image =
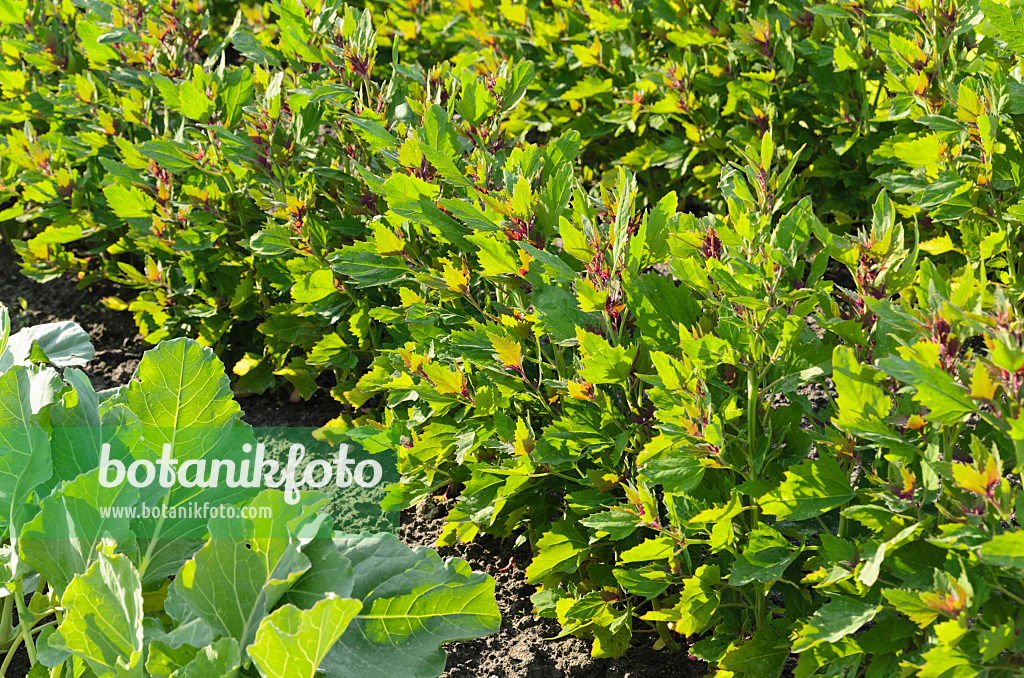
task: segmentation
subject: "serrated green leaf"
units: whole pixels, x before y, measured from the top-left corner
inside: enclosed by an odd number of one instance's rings
[[[225,76],[224,87],[220,93],[224,108],[224,126],[230,128],[235,127],[242,118],[242,109],[249,104],[253,97],[254,91],[254,80],[252,72],[246,68],[234,68]]]
[[[845,596],[835,595],[810,618],[797,629],[792,651],[798,654],[807,651],[823,643],[834,643],[855,632],[873,619],[882,607]]]
[[[583,360],[583,365],[578,375],[588,382],[596,384],[625,384],[630,376],[635,358],[639,347],[635,345],[628,349],[623,346],[611,346],[602,336],[576,328],[576,334]]]
[[[553,573],[566,573],[575,571],[579,566],[587,549],[587,540],[576,527],[565,521],[560,521],[553,524],[550,529],[543,535],[538,543],[538,554],[527,568],[526,574],[527,582],[534,583]]]
[[[900,357],[888,357],[878,361],[879,368],[893,378],[916,389],[914,399],[929,408],[928,420],[943,424],[954,424],[971,414],[977,412],[977,405],[970,399],[968,391],[954,380],[953,376],[937,365],[937,345],[922,342],[912,347],[899,347]]]
[[[848,502],[855,496],[855,492],[850,485],[848,476],[832,458],[825,456],[815,460],[806,460],[786,471],[784,481],[779,487],[758,499],[758,503],[766,514],[777,516],[781,520],[805,520],[825,513]]]

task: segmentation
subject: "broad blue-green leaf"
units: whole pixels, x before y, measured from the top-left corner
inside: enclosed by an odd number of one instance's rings
[[[169,445],[171,457],[177,460],[177,476],[209,478],[215,460],[232,463],[234,470],[221,468],[218,475],[221,480],[208,487],[187,487],[176,482],[168,489],[156,481],[140,490],[141,500],[150,506],[166,506],[168,510],[194,504],[215,506],[226,503],[234,504],[256,493],[255,488],[230,487],[224,478],[241,472],[240,462],[247,457],[242,445],[253,443],[251,429],[240,421],[240,408],[233,398],[223,366],[210,349],[184,338],[164,342],[144,355],[134,377],[119,398],[139,419],[144,435],[132,451],[134,458],[159,462],[165,445]],[[190,554],[186,542],[205,536],[205,520],[193,517],[183,510],[175,516],[163,515],[137,519],[135,525],[144,555],[139,567],[143,583],[159,580],[175,573]]]
[[[42,501],[39,513],[25,525],[18,543],[25,561],[32,565],[60,595],[76,575],[83,574],[98,557],[97,547],[105,538],[120,542],[119,551],[133,553],[135,544],[128,519],[120,512],[103,513],[106,508],[135,508],[139,492],[128,483],[108,488],[100,484],[98,468],[61,485],[53,494]]]
[[[0,302],[0,372],[6,369],[3,364],[3,356],[6,350],[10,336],[11,325],[9,313],[8,309]]]
[[[421,547],[409,548],[392,535],[364,535],[335,539],[341,554],[354,564],[355,580],[352,596],[363,601],[363,609],[322,662],[321,669],[329,677],[356,676],[368,678],[434,678],[444,670],[445,654],[438,645],[452,640],[473,638],[496,632],[501,620],[494,598],[494,580],[481,573],[474,573],[464,561],[453,559],[444,562],[435,552]]]
[[[321,528],[321,533],[302,547],[301,551],[310,563],[310,567],[287,592],[281,600],[281,604],[290,604],[302,609],[310,608],[323,598],[325,594],[331,594],[343,599],[351,595],[354,584],[354,573],[351,562],[340,554],[333,542],[331,525],[325,523]]]
[[[143,635],[143,604],[142,589],[138,574],[129,558],[125,555],[100,553],[90,568],[71,582],[60,600],[65,618],[49,641],[52,647],[67,651],[84,660],[98,677],[115,676],[122,677],[142,675]]]
[[[309,560],[300,550],[299,531],[310,524],[315,510],[321,502],[310,503],[309,499],[293,505],[285,503],[283,492],[265,489],[250,506],[257,518],[215,519],[210,522],[211,537],[193,558],[184,563],[172,585],[174,590],[203,621],[216,631],[235,638],[243,648],[252,643],[261,620],[269,613],[284,594],[310,566]]]
[[[51,477],[52,468],[49,450],[49,441],[44,429],[38,426],[36,417],[32,410],[32,369],[22,366],[16,366],[0,375],[0,526],[19,528],[28,515],[27,501],[32,492]]]
[[[152,678],[235,678],[242,662],[238,641],[233,638],[222,637],[207,645],[198,647],[185,644],[175,647],[157,639],[148,644],[148,657],[146,663],[146,670]]]
[[[51,449],[55,483],[59,480],[70,480],[99,466],[103,441],[109,442],[113,445],[130,445],[140,436],[137,428],[131,430],[137,423],[137,418],[122,405],[100,409],[100,398],[85,373],[77,369],[72,368],[64,370],[64,379],[68,387],[49,410]],[[120,458],[125,455],[119,449],[111,454]]]
[[[30,362],[46,361],[57,367],[84,367],[96,352],[87,333],[75,322],[60,322],[39,325],[23,329],[10,337],[7,349],[10,354],[14,364],[26,365]]]
[[[248,653],[264,677],[269,678],[315,678],[319,665],[328,652],[362,608],[362,603],[357,600],[340,598],[330,595],[309,609],[303,610],[291,605],[280,607],[262,621],[256,635],[255,643],[248,648]]]

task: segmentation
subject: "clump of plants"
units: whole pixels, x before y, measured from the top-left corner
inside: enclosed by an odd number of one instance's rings
[[[330,263],[340,248],[371,241],[380,203],[363,179],[364,169],[393,161],[419,177],[439,169],[404,143],[438,106],[452,117],[451,161],[472,167],[482,160],[480,150],[509,151],[525,141],[546,146],[570,132],[579,134],[580,186],[593,195],[615,184],[619,166],[635,174],[638,206],[650,209],[674,189],[679,208],[699,216],[729,210],[719,177],[769,130],[779,147],[804,149],[792,173],[794,195],[811,197],[818,217],[839,235],[867,221],[881,185],[903,217],[916,219],[922,249],[931,254],[978,251],[1004,276],[1020,277],[1024,260],[1008,245],[1021,236],[1018,193],[1020,86],[1014,74],[1016,41],[998,30],[1018,20],[1010,9],[933,3],[695,5],[594,3],[513,7],[507,3],[381,5],[372,3],[361,13],[335,0],[289,1],[241,7],[233,19],[223,3],[44,5],[0,15],[0,27],[11,55],[1,71],[0,129],[4,131],[0,225],[21,256],[24,273],[41,280],[72,272],[85,284],[107,277],[138,291],[104,300],[111,308],[132,312],[149,342],[186,335],[214,348],[231,367],[237,394],[258,393],[285,383],[296,400],[329,388],[350,420],[361,415],[344,397],[378,351],[397,344],[369,311],[393,302],[386,287],[360,297]]]
[[[570,133],[543,148],[528,146],[492,161],[506,183],[484,189],[439,172],[434,181],[446,211],[447,251],[425,258],[418,244],[432,242],[429,226],[399,219],[406,196],[390,197],[377,242],[403,242],[381,262],[403,303],[374,313],[407,343],[377,359],[357,390],[387,393],[394,427],[410,441],[400,453],[404,478],[388,500],[392,507],[410,506],[431,494],[458,492],[439,544],[473,540],[481,531],[529,542],[535,554],[524,575],[541,588],[533,600],[539,614],[558,618],[565,632],[592,639],[595,656],[619,656],[645,627],[660,635],[659,645],[689,653],[735,675],[778,676],[791,655],[798,656],[797,675],[938,675],[962,665],[1013,676],[1024,652],[1014,631],[1023,582],[1013,554],[1018,534],[1014,516],[1023,363],[1018,289],[992,281],[983,260],[928,259],[883,190],[869,221],[855,236],[835,235],[817,219],[810,198],[797,199],[790,187],[801,149],[781,150],[768,133],[720,178],[730,209],[722,217],[679,214],[672,193],[650,210],[638,209],[636,181],[622,170],[613,189],[589,196],[569,172],[580,141]],[[824,278],[832,261],[847,270],[845,287]],[[350,269],[354,284],[372,287],[383,282]],[[357,257],[343,249],[338,258],[342,272]]]
[[[297,399],[328,386],[342,411],[332,427],[368,422],[396,442],[404,476],[384,504],[397,510],[438,494],[456,498],[438,543],[473,540],[482,532],[515,539],[534,553],[523,576],[538,588],[535,611],[592,642],[595,656],[620,656],[639,633],[657,634],[658,646],[704,659],[723,675],[778,676],[792,657],[796,676],[1017,675],[1024,655],[1017,633],[1024,588],[1017,508],[1022,445],[1024,257],[1021,253],[1021,11],[995,2],[747,3],[413,4],[355,11],[338,3],[288,0],[243,10],[229,27],[198,5],[175,5],[176,34],[153,32],[161,7],[146,20],[113,4],[38,10],[27,24],[0,17],[16,54],[4,68],[4,227],[30,274],[43,279],[67,271],[122,281],[141,291],[135,300],[106,302],[132,311],[150,341],[190,334],[229,358],[238,393],[263,391],[285,378]]]
[[[97,394],[82,369],[94,352],[86,333],[72,322],[29,327],[11,336],[7,310],[0,305],[0,495],[4,503],[0,557],[0,673],[5,674],[18,651],[26,652],[33,676],[292,676],[393,675],[433,677],[445,670],[440,642],[492,633],[500,623],[492,579],[456,560],[443,561],[428,548],[409,548],[392,535],[341,535],[332,529],[333,519],[323,510],[327,497],[311,491],[290,502],[280,490],[238,485],[111,482],[101,460],[111,456],[130,470],[136,460],[158,461],[167,444],[180,464],[243,463],[245,442],[254,441],[252,428],[241,422],[222,364],[205,348],[185,338],[166,342],[146,354],[129,384]],[[214,507],[209,522],[197,518],[190,506]]]

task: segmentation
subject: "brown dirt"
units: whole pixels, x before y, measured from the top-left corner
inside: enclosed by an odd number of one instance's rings
[[[101,304],[98,299],[116,294],[130,298],[131,294],[109,283],[96,284],[89,290],[79,290],[71,279],[64,278],[41,284],[26,278],[19,272],[16,257],[4,242],[0,241],[0,302],[9,308],[14,332],[23,327],[42,323],[68,320],[78,322],[89,333],[97,354],[85,370],[97,391],[122,384],[130,379],[144,352],[151,346],[139,336],[131,313],[112,311]]]

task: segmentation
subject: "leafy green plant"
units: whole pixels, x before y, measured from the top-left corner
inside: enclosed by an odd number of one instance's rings
[[[97,394],[81,369],[94,352],[85,332],[71,322],[30,327],[11,336],[7,310],[0,306],[0,457],[3,473],[2,622],[3,674],[22,645],[37,673],[54,676],[299,676],[384,675],[439,676],[446,658],[438,643],[492,633],[499,623],[493,580],[458,560],[442,561],[432,550],[405,547],[394,535],[336,535],[322,495],[306,492],[290,503],[282,491],[255,487],[109,484],[102,462],[104,444],[109,444],[122,463],[159,458],[166,443],[179,461],[239,460],[253,431],[241,421],[222,367],[210,350],[184,338],[163,343],[145,355],[132,382]],[[208,523],[181,509],[190,505],[217,506]],[[162,510],[149,514],[140,510],[147,505]]]
[[[1021,254],[1021,10],[995,2],[503,3],[372,3],[360,14],[338,3],[289,0],[244,10],[230,28],[195,6],[176,7],[176,27],[199,25],[198,33],[166,39],[125,8],[98,1],[85,10],[39,8],[28,23],[0,15],[11,58],[3,65],[3,223],[29,274],[43,279],[67,271],[125,282],[142,292],[128,307],[150,340],[190,334],[228,357],[239,393],[262,391],[287,378],[297,399],[329,386],[343,411],[337,427],[374,420],[396,442],[404,476],[385,504],[403,508],[441,491],[457,498],[439,542],[470,541],[482,531],[530,543],[536,611],[591,641],[597,656],[619,656],[640,631],[713,664],[721,675],[777,676],[795,655],[797,676],[1017,675],[1022,662],[1018,605],[1024,603],[1017,508],[1022,438],[1024,258]]]
[[[323,383],[342,401],[374,349],[388,342],[368,313],[381,299],[355,295],[331,269],[331,257],[342,247],[373,235],[365,223],[378,207],[359,179],[361,169],[395,157],[417,172],[431,168],[421,152],[397,140],[408,131],[430,123],[431,107],[448,98],[468,121],[470,139],[454,136],[455,146],[444,149],[453,162],[471,161],[471,145],[505,145],[501,116],[520,100],[533,73],[528,63],[507,64],[484,75],[471,70],[471,61],[425,69],[389,64],[386,76],[377,65],[377,35],[368,12],[359,13],[338,2],[323,3],[311,14],[288,2],[272,6],[282,21],[263,25],[260,13],[242,12],[226,35],[209,30],[210,18],[185,4],[176,7],[175,24],[196,46],[183,52],[172,34],[148,32],[163,10],[154,4],[139,18],[130,9],[100,2],[85,12],[58,12],[3,29],[16,35],[31,67],[10,76],[60,100],[60,123],[26,99],[0,123],[9,126],[5,170],[20,181],[2,195],[15,199],[3,215],[29,275],[42,281],[72,270],[87,283],[101,276],[140,290],[136,299],[106,298],[107,306],[133,312],[143,336],[152,343],[183,334],[214,348],[233,365],[236,394],[260,393],[284,378],[291,384],[294,399],[309,398]],[[64,72],[28,59],[55,27],[73,67]],[[228,50],[244,54],[242,67],[228,64]]]
[[[330,388],[350,421],[361,415],[344,396],[378,350],[396,345],[369,311],[394,298],[357,296],[332,259],[341,248],[373,241],[379,202],[362,180],[363,168],[400,167],[416,176],[479,166],[479,145],[511,150],[523,141],[552,143],[570,131],[580,134],[581,185],[587,191],[613,187],[620,166],[634,171],[641,207],[654,207],[667,187],[676,191],[681,208],[699,215],[726,212],[728,199],[718,179],[770,130],[779,146],[804,149],[792,171],[794,195],[810,197],[828,228],[839,235],[868,219],[880,182],[905,216],[917,216],[924,250],[934,256],[954,259],[977,248],[1007,280],[1019,280],[1024,262],[1009,245],[1021,235],[1017,207],[1019,85],[1014,78],[1014,39],[999,36],[1015,15],[995,4],[981,8],[910,4],[704,3],[561,3],[514,7],[506,3],[435,4],[371,5],[360,13],[334,0],[306,3],[291,0],[244,8],[228,23],[224,6],[93,3],[86,9],[35,4],[27,22],[16,12],[0,17],[12,58],[4,67],[0,127],[6,132],[0,224],[19,250],[26,274],[43,280],[72,271],[86,284],[103,276],[137,289],[136,299],[106,298],[112,308],[131,311],[149,341],[188,335],[213,348],[232,366],[237,394],[259,393],[285,379],[296,399]],[[452,128],[450,162],[439,167],[407,141],[426,125],[439,105]],[[420,211],[420,220],[445,221],[434,211]],[[821,101],[839,102],[823,113]]]
[[[509,157],[502,169],[506,184],[487,191],[487,210],[507,212],[504,231],[478,229],[487,222],[471,209],[481,191],[441,185],[457,197],[443,202],[450,213],[463,215],[463,239],[472,245],[430,262],[402,252],[381,268],[401,273],[403,307],[375,313],[408,332],[409,344],[382,357],[359,383],[360,392],[385,389],[412,434],[412,446],[401,452],[404,478],[393,494],[393,506],[408,505],[454,481],[465,484],[439,542],[473,538],[480,529],[508,536],[524,525],[539,551],[525,575],[546,589],[536,600],[541,614],[558,615],[567,631],[594,637],[596,655],[618,655],[628,646],[634,615],[653,620],[665,643],[676,647],[661,609],[665,593],[701,558],[680,545],[709,543],[699,529],[683,531],[689,519],[701,513],[714,524],[748,512],[751,532],[760,528],[755,504],[734,490],[745,482],[754,496],[771,472],[807,455],[812,438],[798,427],[807,405],[765,410],[760,405],[827,374],[831,352],[804,323],[828,289],[816,285],[825,269],[829,251],[821,250],[811,267],[805,261],[815,219],[806,198],[773,226],[772,214],[789,203],[787,188],[796,157],[777,157],[769,134],[752,152],[758,164],[729,173],[723,183],[733,200],[735,222],[679,215],[672,194],[645,215],[636,208],[636,181],[623,171],[614,190],[594,200],[572,183],[571,164],[579,149],[577,135],[569,134],[542,150],[527,146]],[[755,582],[750,595],[758,624],[767,620],[766,592]],[[680,434],[699,433],[702,456],[680,456]],[[669,262],[681,285],[649,270]],[[732,502],[722,515],[715,515],[714,500],[723,492]],[[787,443],[776,448],[762,430],[766,426]],[[666,421],[663,411],[686,417],[686,424]],[[516,213],[537,215],[536,221],[517,221]]]
[[[779,148],[768,133],[744,152],[747,162],[724,170],[721,185],[730,205],[725,217],[678,214],[674,194],[641,213],[634,178],[622,171],[613,190],[588,196],[569,174],[579,137],[569,134],[543,148],[523,146],[501,165],[505,185],[461,187],[457,178],[434,177],[452,224],[449,252],[428,260],[418,251],[396,251],[379,263],[404,303],[374,312],[408,343],[379,357],[358,386],[360,393],[385,391],[399,432],[411,441],[400,454],[404,476],[388,503],[399,508],[455,485],[459,495],[438,543],[473,539],[481,531],[528,540],[536,552],[525,577],[542,588],[534,598],[538,614],[559,618],[565,632],[593,639],[595,656],[618,656],[645,623],[672,649],[688,641],[689,651],[732,675],[778,676],[791,654],[799,655],[797,675],[935,675],[965,665],[1008,676],[1019,670],[1023,647],[1006,632],[1017,623],[1013,605],[1024,590],[1013,559],[1015,490],[1006,475],[1019,469],[1020,322],[1004,288],[989,280],[983,259],[950,270],[923,258],[886,192],[877,197],[869,227],[852,237],[834,235],[816,218],[810,199],[796,200],[790,189],[800,150]],[[341,252],[340,270],[367,287],[386,282],[361,273],[351,252]],[[845,289],[823,278],[831,259],[848,267],[855,289]],[[399,236],[407,244],[428,236],[409,223]],[[404,208],[403,197],[384,195],[394,213]],[[651,271],[667,263],[671,277]]]

